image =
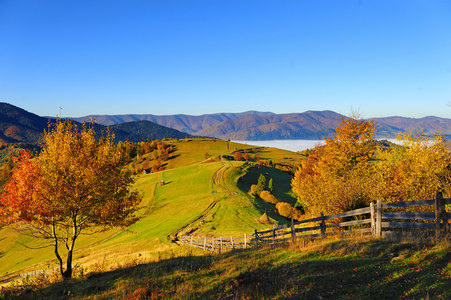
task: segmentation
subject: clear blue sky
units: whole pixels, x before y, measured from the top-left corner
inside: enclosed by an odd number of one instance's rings
[[[222,112],[240,112],[249,110],[270,111],[277,113],[303,112],[309,110],[331,110],[344,114],[357,111],[367,118],[400,115],[410,117],[437,116],[451,118],[451,1],[417,0],[296,0],[212,0],[206,1],[188,0],[134,1],[66,0],[62,1],[0,0],[0,102],[7,102],[42,116],[55,116],[60,114],[64,117],[76,117],[94,114],[184,114],[197,115]]]

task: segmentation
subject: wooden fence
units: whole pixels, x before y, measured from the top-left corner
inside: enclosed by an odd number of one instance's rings
[[[188,245],[211,251],[233,249],[289,241],[294,241],[298,238],[317,237],[324,237],[334,235],[347,235],[351,234],[370,235],[377,237],[383,237],[394,231],[398,232],[413,231],[417,232],[425,230],[431,232],[435,231],[435,238],[439,239],[449,233],[450,227],[448,221],[451,217],[451,213],[446,212],[446,205],[451,203],[451,199],[444,199],[441,193],[437,193],[435,199],[431,200],[414,201],[393,203],[384,203],[380,200],[367,207],[333,215],[325,216],[322,212],[320,217],[295,222],[291,219],[291,224],[286,224],[263,231],[255,231],[248,239],[246,235],[240,238],[213,238],[186,236],[182,236],[182,244]],[[402,212],[403,208],[410,208],[418,206],[434,206],[434,212]]]
[[[217,237],[184,236],[183,235],[181,239],[182,245],[187,245],[199,248],[204,250],[215,251],[219,251],[237,249],[250,247],[250,238],[245,233],[243,237],[232,237],[234,236],[227,237],[223,237],[215,238]]]

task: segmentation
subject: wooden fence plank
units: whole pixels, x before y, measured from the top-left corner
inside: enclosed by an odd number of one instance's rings
[[[404,207],[417,206],[434,205],[435,201],[436,200],[423,200],[419,201],[410,201],[402,202],[388,203],[384,203],[384,208],[389,208]]]
[[[316,226],[314,227],[310,227],[300,228],[296,228],[295,231],[296,233],[301,232],[309,231],[320,230],[321,228],[321,226]]]
[[[371,219],[366,219],[362,220],[359,220],[343,222],[335,224],[326,225],[326,228],[339,227],[343,227],[357,225],[367,224],[371,223]]]
[[[321,221],[322,219],[321,217],[317,217],[317,218],[308,219],[308,220],[299,221],[294,223],[295,225],[299,225],[301,224],[314,222]]]
[[[338,218],[348,217],[365,214],[370,214],[370,207],[364,207],[366,208],[362,208],[350,211],[337,214],[328,216],[325,216],[325,220],[328,220]]]
[[[435,224],[433,223],[421,223],[403,222],[382,222],[382,228],[394,228],[413,229],[435,229]]]
[[[411,212],[386,212],[382,213],[382,218],[385,219],[420,219],[431,220],[435,220],[435,213],[431,213]]]

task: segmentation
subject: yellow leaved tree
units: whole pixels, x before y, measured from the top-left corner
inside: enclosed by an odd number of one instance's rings
[[[388,151],[379,151],[376,172],[378,175],[378,196],[388,202],[394,202],[433,199],[436,192],[440,191],[447,195],[451,194],[450,188],[451,152],[450,144],[442,136],[437,135],[432,139],[421,134],[414,136],[410,133],[401,135],[399,139],[403,141],[403,147],[396,147]]]
[[[84,123],[80,129],[74,122],[67,120],[59,120],[49,126],[49,130],[45,132],[43,148],[37,157],[30,160],[30,153],[23,153],[17,160],[18,168],[13,172],[11,181],[5,186],[3,195],[0,199],[0,218],[6,223],[26,222],[41,233],[43,237],[53,241],[54,252],[58,260],[60,273],[64,279],[72,278],[72,256],[77,238],[84,233],[92,233],[116,227],[127,227],[135,223],[138,219],[135,215],[142,197],[138,192],[131,190],[134,179],[123,168],[125,162],[123,154],[113,142],[113,136],[108,133],[98,140],[93,128]],[[60,243],[67,249],[66,269],[63,266]]]
[[[329,214],[338,213],[368,204],[371,198],[369,187],[372,183],[371,176],[372,172],[371,161],[374,151],[373,137],[375,133],[375,125],[373,121],[365,121],[355,116],[350,118],[342,118],[336,129],[335,135],[331,138],[325,138],[325,145],[311,151],[307,160],[297,169],[291,183],[293,190],[301,203],[307,215],[317,216],[322,212]]]

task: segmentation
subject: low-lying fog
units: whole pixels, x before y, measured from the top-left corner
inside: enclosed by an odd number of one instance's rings
[[[250,145],[257,146],[272,147],[286,150],[295,152],[313,148],[318,145],[323,145],[325,140],[274,140],[252,141],[240,141],[234,140],[233,142]],[[389,141],[395,143],[400,143],[400,141],[393,139],[386,139]]]

